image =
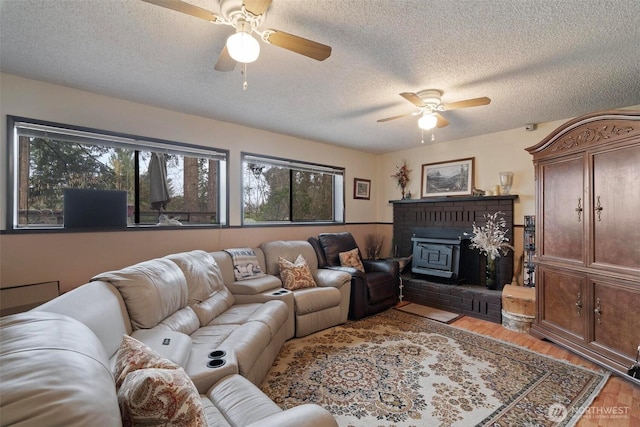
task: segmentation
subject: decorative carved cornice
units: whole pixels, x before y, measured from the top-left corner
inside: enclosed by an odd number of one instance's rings
[[[614,124],[608,124],[597,127],[582,127],[578,133],[568,135],[555,143],[551,151],[553,152],[571,149],[586,144],[606,140],[630,133],[637,129],[632,126],[618,126]]]

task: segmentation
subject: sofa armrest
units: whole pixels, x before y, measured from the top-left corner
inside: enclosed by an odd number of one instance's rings
[[[357,269],[352,267],[332,266],[327,266],[329,267],[324,267],[329,270],[340,271],[348,273],[353,277],[359,278],[366,281],[365,274]]]
[[[275,290],[282,287],[282,282],[278,277],[271,275],[264,275],[258,277],[244,280],[225,283],[225,285],[234,296],[243,295],[258,295],[270,291]]]
[[[334,287],[339,289],[347,283],[351,283],[351,274],[348,272],[338,270],[330,269],[318,269],[313,272],[314,279],[319,287]]]
[[[325,409],[315,404],[304,404],[269,416],[251,424],[247,427],[337,427],[338,425],[334,417]]]
[[[388,273],[394,276],[394,277],[398,277],[399,273],[399,264],[397,261],[383,260],[378,260],[364,259],[363,263],[366,272],[381,272]]]

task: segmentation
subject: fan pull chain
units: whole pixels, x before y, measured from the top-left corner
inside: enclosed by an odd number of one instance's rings
[[[242,73],[244,77],[243,87],[243,91],[246,91],[248,87],[247,76],[247,64],[245,63],[243,64]]]
[[[422,144],[424,144],[424,131],[425,130],[421,129],[422,138],[421,143]]]

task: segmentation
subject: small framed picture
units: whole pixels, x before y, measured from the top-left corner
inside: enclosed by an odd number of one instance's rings
[[[474,158],[466,158],[456,160],[426,164],[422,164],[421,198],[430,197],[472,195],[474,171]]]
[[[371,180],[356,178],[354,178],[354,194],[353,199],[363,199],[370,200],[370,194]]]

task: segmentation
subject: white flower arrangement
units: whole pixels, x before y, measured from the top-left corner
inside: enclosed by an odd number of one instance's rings
[[[509,244],[509,240],[506,236],[508,229],[506,229],[506,222],[503,217],[498,216],[504,214],[499,211],[493,214],[485,214],[486,224],[480,228],[473,222],[473,236],[471,240],[470,248],[477,249],[491,260],[499,257],[501,252],[503,255],[507,255],[509,249],[514,250],[513,246]]]

